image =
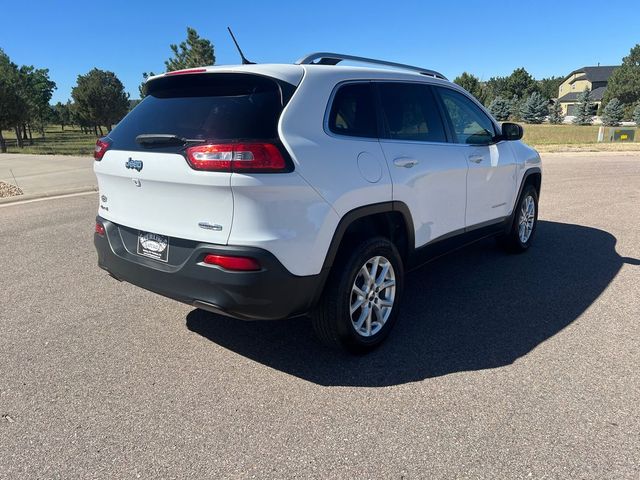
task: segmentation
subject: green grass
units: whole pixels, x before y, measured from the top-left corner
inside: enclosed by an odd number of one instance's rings
[[[45,138],[41,138],[39,133],[33,131],[33,137],[34,145],[29,145],[28,139],[25,143],[25,147],[21,149],[16,146],[15,133],[12,131],[3,131],[2,134],[6,141],[8,153],[45,154],[70,155],[77,155],[90,156],[93,154],[96,138],[93,134],[83,134],[78,127],[65,127],[65,131],[61,131],[60,126],[52,126],[45,128]]]
[[[565,124],[558,125],[542,124],[523,124],[524,132],[524,142],[533,146],[554,145],[598,144],[597,137],[599,126],[584,126]],[[635,143],[640,142],[640,129],[636,129]],[[608,137],[608,127],[606,127],[605,138]],[[625,129],[634,127],[620,127]]]
[[[524,141],[541,151],[563,151],[582,150],[587,151],[640,150],[640,129],[636,129],[635,142],[631,144],[626,142],[608,143],[597,143],[598,126],[559,125],[541,124],[537,125],[529,124],[524,124]],[[48,154],[92,156],[96,138],[93,134],[83,134],[78,127],[67,127],[62,132],[59,126],[51,125],[46,130],[46,138],[40,138],[39,134],[34,132],[34,145],[30,146],[27,141],[23,149],[17,147],[15,141],[15,134],[11,131],[3,131],[3,135],[7,142],[9,153]]]

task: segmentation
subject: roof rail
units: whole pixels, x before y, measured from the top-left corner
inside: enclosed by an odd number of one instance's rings
[[[356,56],[343,54],[324,52],[314,52],[298,60],[295,64],[302,65],[308,64],[329,65],[335,65],[344,60],[387,66],[405,70],[415,71],[421,74],[445,80],[448,78],[436,71],[419,67],[387,61]]]

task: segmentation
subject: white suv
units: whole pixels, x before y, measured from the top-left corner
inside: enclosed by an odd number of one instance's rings
[[[471,95],[436,72],[415,67],[338,54],[320,53],[307,56],[295,64],[222,66],[175,71],[148,79],[147,97],[106,137],[97,141],[94,164],[100,191],[99,211],[94,238],[100,266],[112,276],[204,310],[247,320],[268,320],[310,314],[316,333],[324,342],[358,352],[371,350],[385,338],[397,319],[405,272],[444,252],[486,236],[495,235],[508,250],[519,252],[529,248],[536,228],[541,169],[539,154],[521,142],[522,128],[514,123],[498,124]],[[344,59],[384,65],[376,68],[337,66]]]

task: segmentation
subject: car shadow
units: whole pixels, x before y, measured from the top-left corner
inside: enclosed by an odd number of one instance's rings
[[[326,349],[313,336],[310,321],[304,318],[267,322],[244,322],[212,314],[200,315],[196,309],[188,314],[186,324],[189,329],[226,348],[270,367],[321,385],[374,387],[401,384],[459,372],[493,368],[509,365],[572,323],[592,304],[614,278],[624,263],[639,264],[638,260],[624,258],[615,253],[616,237],[604,231],[579,225],[540,221],[533,246],[523,255],[509,255],[502,252],[490,238],[434,261],[408,275],[399,321],[390,336],[381,347],[365,356],[354,356]]]

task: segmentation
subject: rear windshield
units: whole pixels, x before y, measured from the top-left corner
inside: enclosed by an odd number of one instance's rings
[[[217,73],[171,76],[155,80],[148,85],[148,95],[109,134],[113,149],[126,150],[145,150],[134,140],[140,134],[171,134],[190,139],[219,141],[254,140],[268,140],[277,139],[277,124],[287,96],[286,90],[292,90],[294,86],[268,78],[256,75],[244,74]],[[153,150],[174,151],[180,147],[163,147]]]

